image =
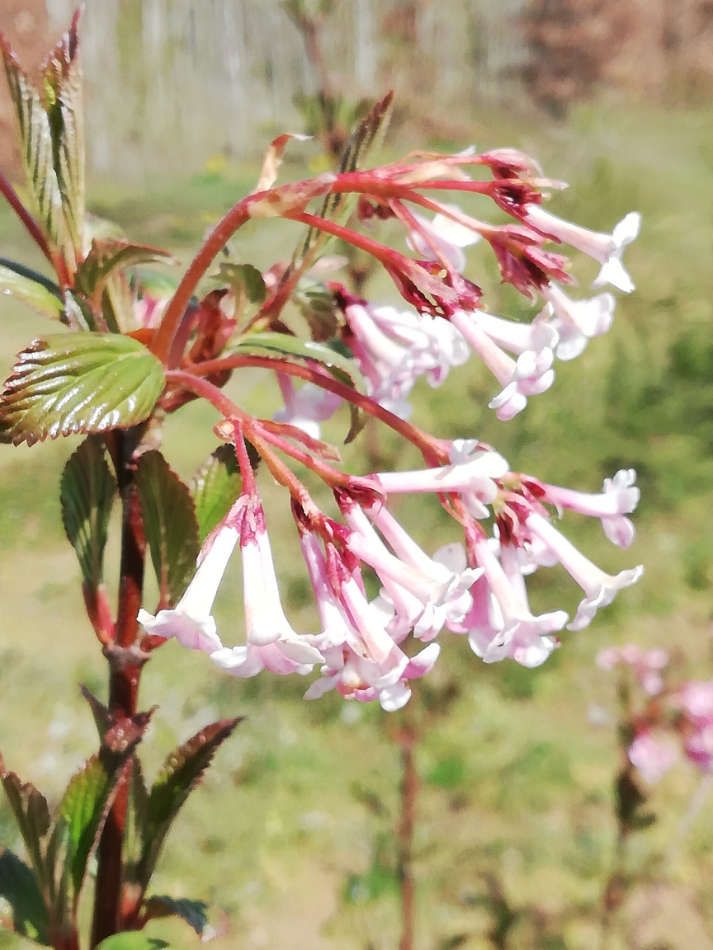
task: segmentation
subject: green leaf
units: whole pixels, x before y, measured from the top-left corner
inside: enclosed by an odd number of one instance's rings
[[[42,882],[47,878],[45,863],[42,851],[42,843],[50,827],[50,816],[47,802],[43,795],[30,783],[23,783],[15,773],[3,771],[2,782],[5,793],[36,874]]]
[[[66,534],[77,555],[85,584],[92,590],[96,589],[103,580],[103,556],[107,540],[108,522],[117,488],[115,479],[107,463],[103,445],[96,437],[89,437],[73,454],[67,462],[62,476],[60,492],[63,522]]]
[[[0,263],[0,293],[15,298],[21,302],[26,304],[42,315],[54,319],[61,319],[63,315],[63,306],[61,298],[46,286],[20,273],[13,268]]]
[[[175,818],[192,790],[196,786],[209,765],[216,750],[232,732],[241,719],[234,718],[218,721],[206,726],[169,756],[150,792],[146,808],[146,817],[143,833],[143,845],[137,873],[138,881],[144,889],[147,885],[153,872],[165,838]]]
[[[224,517],[233,503],[241,492],[242,481],[233,446],[225,443],[215,450],[197,472],[191,484],[200,541],[202,542]]]
[[[285,333],[271,332],[262,332],[245,335],[231,348],[231,352],[268,355],[318,362],[335,375],[334,370],[339,371],[341,379],[347,378],[352,388],[364,390],[363,378],[354,360],[327,343],[301,339]]]
[[[12,907],[12,921],[14,931],[39,943],[49,945],[48,935],[48,914],[36,879],[30,868],[9,850],[4,850],[0,855],[0,894]]]
[[[147,920],[170,916],[177,916],[184,920],[199,936],[203,934],[207,921],[207,906],[205,902],[187,899],[175,899],[162,895],[150,897],[143,905],[143,911]]]
[[[7,41],[1,43],[9,88],[19,125],[23,160],[39,221],[51,246],[60,252],[70,274],[74,272],[77,262],[81,258],[84,215],[84,154],[81,75],[78,57],[78,13],[74,15],[69,29],[54,48],[43,67],[41,89],[36,88],[22,69]]]
[[[169,944],[158,938],[150,937],[139,931],[130,931],[114,935],[102,941],[94,950],[164,950],[164,948],[169,948]]]
[[[117,784],[122,772],[121,759],[117,757],[115,768],[111,768],[98,756],[92,756],[71,780],[65,792],[59,808],[59,815],[64,823],[65,853],[64,866],[72,885],[73,905],[76,909],[88,861],[96,845],[103,824],[110,807]]]
[[[333,293],[323,283],[309,282],[305,279],[298,284],[293,297],[294,301],[309,327],[313,340],[323,342],[335,337],[338,329],[337,309]]]
[[[259,304],[263,302],[266,296],[266,287],[262,274],[259,269],[250,264],[241,264],[223,261],[220,265],[216,278],[223,284],[228,284],[237,298],[247,297],[248,302]]]
[[[118,238],[95,238],[86,257],[78,268],[75,280],[75,291],[87,301],[87,306],[93,316],[93,325],[115,331],[135,325],[133,317],[133,299],[125,270],[138,264],[174,260],[169,252],[151,246],[132,243]]]
[[[95,433],[135,425],[150,416],[162,389],[164,381],[162,364],[138,341],[122,335],[78,332],[52,335],[36,339],[18,354],[13,370],[0,393],[0,421],[10,440],[17,444],[25,441],[29,446],[44,439],[79,433]]]
[[[172,470],[159,451],[149,451],[140,457],[136,477],[144,521],[144,528],[159,586],[161,604],[175,604],[185,590],[194,572],[199,551],[198,525],[194,503],[188,488]]]

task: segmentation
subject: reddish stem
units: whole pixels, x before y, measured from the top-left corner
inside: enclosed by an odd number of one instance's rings
[[[55,263],[46,240],[38,224],[23,204],[12,185],[4,174],[0,171],[0,191],[8,203],[49,262],[54,267]]]
[[[407,724],[397,739],[400,749],[402,775],[400,797],[401,810],[397,832],[397,872],[400,886],[402,927],[399,950],[413,950],[414,942],[415,892],[412,862],[413,842],[416,813],[416,805],[419,783],[414,754],[414,747],[417,739],[416,732],[412,725]]]
[[[313,367],[295,364],[269,357],[234,355],[221,357],[191,366],[190,372],[171,371],[166,374],[168,382],[174,380],[198,393],[194,385],[189,380],[219,372],[244,367],[259,367],[277,371],[303,379],[334,393],[347,402],[352,404],[378,419],[408,440],[420,450],[428,464],[445,464],[448,460],[447,454],[433,437],[392,413],[375,401]]]
[[[139,495],[135,480],[134,452],[140,436],[140,429],[117,433],[109,444],[115,464],[119,492],[122,500],[122,520],[119,595],[114,647],[127,649],[135,645],[138,633],[137,614],[141,605],[144,573],[145,541]],[[97,851],[97,872],[91,946],[120,930],[120,906],[122,882],[122,850],[128,808],[130,769],[120,781],[113,804],[104,826]],[[130,660],[120,661],[109,649],[110,674],[109,689],[109,709],[114,715],[130,718],[137,713],[138,692],[142,663]],[[108,750],[102,749],[99,755],[109,755]]]

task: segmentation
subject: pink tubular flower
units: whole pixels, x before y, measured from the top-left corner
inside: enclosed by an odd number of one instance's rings
[[[713,725],[713,681],[697,681],[693,680],[685,683],[679,690],[677,694],[678,703],[689,721],[697,727],[708,725]]]
[[[142,608],[136,617],[147,633],[167,638],[174,637],[187,648],[210,653],[223,647],[216,631],[216,624],[211,612],[219,585],[238,539],[238,530],[227,519],[207,540],[199,557],[197,570],[187,589],[174,609],[162,609],[155,617]]]
[[[350,333],[348,341],[363,374],[368,381],[369,395],[382,405],[401,416],[410,414],[410,407],[406,400],[417,378],[424,374],[431,385],[439,385],[447,376],[451,366],[461,365],[468,359],[468,348],[455,327],[445,320],[425,314],[421,316],[414,311],[400,311],[390,306],[372,306],[350,301],[343,310]]]
[[[645,729],[639,733],[629,747],[628,752],[629,759],[647,782],[652,783],[659,781],[668,770],[675,764],[677,757],[677,747],[671,738],[662,734],[654,734],[651,730]]]
[[[611,603],[619,590],[632,585],[638,581],[644,571],[642,566],[620,572],[614,576],[606,574],[587,558],[541,515],[533,511],[526,516],[525,523],[535,537],[544,543],[557,557],[564,568],[583,590],[586,597],[580,602],[574,619],[567,627],[571,630],[579,630],[588,626],[598,609]]]
[[[551,282],[541,287],[541,292],[553,316],[549,324],[557,332],[556,356],[563,361],[570,360],[580,355],[591,338],[608,332],[612,324],[615,305],[615,298],[610,293],[603,293],[589,299],[581,300],[572,300],[557,283]]]
[[[322,552],[319,540],[308,531],[301,534],[302,550],[316,597],[323,629],[321,634],[313,639],[325,657],[320,676],[305,693],[305,699],[316,699],[335,688],[346,698],[366,702],[378,699],[384,711],[395,711],[407,703],[411,693],[408,681],[425,675],[435,664],[440,648],[433,643],[410,660],[387,632],[381,612],[367,600],[360,585],[333,546],[328,544],[326,557]]]
[[[221,647],[210,654],[210,658],[216,665],[235,676],[246,677],[255,675],[265,668],[277,674],[297,673],[303,675],[311,671],[315,663],[323,661],[322,654],[306,639],[292,629],[283,611],[261,503],[255,495],[245,495],[240,498],[241,506],[235,517],[239,529],[243,571],[243,585],[246,628],[246,644],[230,648]]]
[[[559,641],[551,634],[562,629],[567,621],[567,614],[563,611],[555,611],[536,616],[531,611],[517,551],[510,546],[501,546],[499,559],[494,552],[492,543],[484,538],[477,540],[475,548],[477,559],[484,572],[471,589],[473,604],[471,610],[459,624],[448,624],[452,632],[467,633],[470,645],[476,655],[488,663],[499,661],[509,657],[526,667],[536,667],[545,662]]]
[[[594,283],[598,286],[608,283],[622,291],[628,293],[634,290],[634,285],[621,260],[624,248],[635,240],[639,233],[641,218],[637,212],[630,212],[617,224],[611,234],[595,232],[581,226],[563,220],[552,214],[537,204],[530,204],[525,207],[524,221],[541,233],[552,237],[558,241],[573,246],[602,264],[602,268]]]
[[[657,648],[649,650],[643,650],[635,644],[628,644],[621,647],[613,647],[602,650],[597,656],[597,665],[603,669],[610,670],[619,665],[628,666],[633,672],[643,690],[650,696],[656,695],[662,691],[664,686],[662,672],[668,664],[669,658],[667,651]]]
[[[274,417],[275,421],[283,422],[299,428],[312,438],[320,439],[320,423],[330,418],[342,403],[341,399],[332,393],[313,384],[306,383],[297,389],[294,385],[293,380],[283,374],[278,374],[278,379],[285,405],[284,409],[278,411]]]
[[[441,213],[436,214],[430,222],[420,215],[414,213],[413,217],[418,227],[411,230],[407,239],[408,246],[422,258],[430,260],[441,260],[447,263],[456,271],[463,272],[466,262],[462,249],[476,243],[481,238],[476,232]],[[458,213],[460,209],[453,207],[452,209]],[[441,206],[451,210],[452,206]]]
[[[621,547],[628,547],[634,539],[635,530],[631,520],[625,516],[634,511],[639,501],[640,491],[635,484],[636,476],[635,469],[618,470],[613,477],[604,480],[602,494],[589,494],[542,483],[539,484],[544,493],[542,499],[560,509],[569,509],[584,515],[600,518],[605,535],[613,543]]]
[[[528,396],[546,391],[554,380],[554,373],[551,367],[553,360],[553,351],[547,346],[543,346],[537,351],[532,349],[524,350],[513,360],[478,321],[478,313],[467,313],[457,310],[451,317],[451,321],[503,387],[502,391],[490,401],[489,407],[495,409],[497,417],[504,421],[513,417],[525,407]]]
[[[382,597],[395,614],[390,627],[397,639],[413,626],[414,636],[425,641],[433,639],[446,623],[460,621],[471,607],[471,597],[468,591],[481,571],[466,568],[465,562],[455,571],[441,560],[431,559],[407,533],[385,507],[372,506],[367,512],[389,545],[384,544],[361,507],[342,496],[340,503],[347,522],[352,530],[347,542],[349,550],[374,570],[383,584]]]

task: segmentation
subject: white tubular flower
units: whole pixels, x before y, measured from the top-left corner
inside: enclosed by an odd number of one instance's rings
[[[197,570],[187,589],[174,609],[164,609],[154,616],[142,608],[136,617],[147,633],[167,638],[173,637],[188,648],[208,653],[222,648],[222,644],[217,634],[215,620],[211,613],[218,588],[239,536],[238,530],[227,521],[207,540],[199,557]]]
[[[595,287],[609,284],[626,293],[632,292],[636,288],[621,260],[625,248],[637,238],[640,229],[641,217],[637,212],[630,212],[617,224],[611,234],[597,232],[561,219],[535,204],[528,204],[526,208],[525,221],[539,231],[576,248],[599,262],[602,266],[599,274],[594,282]]]
[[[303,675],[310,672],[315,663],[323,661],[322,655],[308,640],[295,632],[286,617],[282,607],[262,506],[257,498],[246,495],[240,528],[240,538],[243,572],[244,609],[246,624],[246,644],[232,648],[223,648],[211,653],[210,658],[216,665],[235,676],[250,677],[267,668],[277,674],[297,673]]]
[[[282,422],[295,426],[314,439],[320,439],[320,423],[330,418],[343,402],[334,394],[311,383],[306,383],[296,389],[292,380],[284,374],[278,374],[278,380],[285,404],[285,408],[274,414],[275,421]]]
[[[499,559],[495,554],[489,541],[484,538],[476,542],[476,555],[485,575],[477,581],[473,590],[473,608],[460,625],[448,626],[455,632],[467,632],[471,649],[487,663],[510,658],[527,667],[540,666],[557,646],[557,639],[550,635],[562,629],[567,621],[567,614],[563,611],[555,611],[536,616],[531,611],[516,549],[509,546],[501,547]]]
[[[620,547],[628,547],[634,539],[635,529],[630,519],[625,517],[635,510],[639,502],[640,492],[635,483],[636,477],[635,469],[618,470],[612,478],[605,478],[601,494],[591,494],[540,483],[545,492],[543,499],[561,509],[568,509],[587,516],[600,518],[603,530],[608,539]]]
[[[637,582],[643,574],[643,565],[623,571],[614,576],[606,574],[587,558],[542,516],[533,512],[526,517],[526,524],[533,534],[549,547],[565,569],[585,593],[585,597],[580,603],[574,619],[567,627],[571,630],[579,630],[587,627],[599,608],[610,604],[614,599],[618,591]]]
[[[503,387],[500,393],[490,400],[489,407],[496,410],[497,417],[502,421],[509,420],[525,408],[528,396],[538,394],[549,388],[554,380],[554,373],[551,368],[554,356],[551,349],[545,345],[539,351],[524,350],[514,359],[479,325],[476,315],[457,310],[451,317],[451,321]]]
[[[450,449],[451,464],[433,468],[404,472],[383,472],[375,475],[381,487],[386,494],[429,492],[456,492],[474,496],[483,504],[490,504],[498,494],[498,487],[494,480],[506,474],[509,469],[507,461],[499,454],[483,447],[476,440],[454,440]]]
[[[418,214],[413,215],[422,230],[411,230],[407,238],[408,247],[425,260],[441,260],[447,263],[455,270],[462,273],[466,265],[466,260],[462,248],[473,245],[480,240],[480,235],[471,229],[443,214],[437,213],[430,221]],[[461,213],[456,206],[444,205],[443,207]]]
[[[550,324],[556,331],[558,340],[555,352],[558,358],[565,361],[575,358],[584,350],[590,338],[608,332],[612,324],[615,305],[615,299],[612,294],[603,293],[589,299],[581,300],[572,300],[557,283],[551,282],[540,289],[553,316]]]

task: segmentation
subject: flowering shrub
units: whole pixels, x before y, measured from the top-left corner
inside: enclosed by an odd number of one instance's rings
[[[447,634],[466,635],[473,652],[487,663],[509,659],[531,668],[543,663],[559,643],[561,630],[579,630],[643,573],[640,565],[611,576],[579,552],[557,525],[565,510],[600,519],[606,537],[621,548],[631,544],[638,493],[633,470],[619,470],[594,494],[557,486],[517,470],[472,430],[451,441],[426,432],[410,420],[409,395],[421,376],[433,387],[475,357],[495,379],[489,407],[504,421],[553,384],[555,361],[573,359],[611,326],[615,300],[607,290],[585,299],[570,297],[567,246],[588,255],[602,266],[594,285],[634,290],[621,256],[639,230],[639,216],[631,212],[608,235],[562,220],[542,207],[561,184],[544,176],[533,159],[514,149],[417,152],[392,163],[368,167],[366,155],[389,115],[390,95],[376,104],[349,138],[339,171],[277,185],[281,155],[293,136],[279,136],[269,148],[255,190],[237,202],[211,231],[168,299],[155,296],[136,265],[170,259],[166,251],[103,235],[86,215],[76,17],[34,86],[4,42],[5,65],[17,115],[32,204],[26,208],[5,178],[0,188],[55,272],[51,279],[9,262],[0,267],[0,287],[64,325],[64,330],[32,340],[20,354],[0,394],[0,423],[5,440],[16,445],[76,434],[87,436],[63,471],[61,497],[65,531],[77,554],[88,617],[109,664],[109,705],[88,695],[101,735],[101,750],[73,780],[54,818],[39,792],[5,770],[3,780],[33,865],[12,864],[36,906],[32,920],[15,913],[15,927],[57,947],[78,947],[77,907],[90,856],[99,841],[92,945],[167,913],[180,913],[196,926],[196,910],[146,893],[170,822],[237,719],[211,724],[173,754],[152,790],[145,788],[134,752],[151,714],[138,713],[138,686],[143,665],[169,638],[207,656],[220,671],[241,678],[262,674],[313,676],[304,696],[315,700],[330,690],[395,711],[409,702],[413,682],[429,673]],[[264,469],[286,492],[320,621],[316,633],[294,630],[281,601],[259,481]],[[346,406],[351,442],[370,416],[420,452],[422,466],[408,470],[346,472],[337,449],[322,438],[321,424]],[[190,487],[177,478],[158,447],[162,420],[198,397],[215,407],[217,448]],[[216,275],[208,273],[231,236],[250,219],[268,228],[275,217],[301,223],[307,234],[291,258],[264,269],[224,258]],[[368,255],[388,273],[403,301],[399,306],[365,299],[334,270],[327,281],[316,266],[332,237]],[[488,312],[483,291],[471,277],[464,248],[477,244],[493,253],[503,279],[533,304],[533,318],[525,324]],[[400,495],[425,494],[451,516],[453,540],[436,551],[426,550],[393,513]],[[245,641],[226,646],[212,614],[224,570],[237,547],[243,563]],[[537,615],[529,605],[526,577],[559,563],[583,593],[573,617],[557,607]],[[284,406],[273,419],[253,415],[225,385],[249,368],[265,371],[283,396]],[[102,577],[111,503],[118,495],[122,508],[119,602],[113,610]],[[475,195],[496,205],[497,223],[466,213],[452,200]],[[143,603],[144,564],[148,553],[158,579],[158,604]],[[378,240],[380,224],[390,218],[411,254]],[[139,828],[136,853],[121,853],[128,814]],[[324,499],[307,485],[322,483]]]

